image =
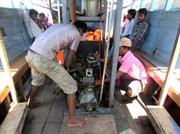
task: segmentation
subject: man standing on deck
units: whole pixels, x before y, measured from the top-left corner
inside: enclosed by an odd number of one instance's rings
[[[39,26],[38,23],[38,12],[36,10],[32,9],[31,8],[28,12],[24,12],[24,19],[25,25],[27,29],[29,35],[32,40],[33,41],[34,41],[36,37],[40,35],[43,31]]]
[[[135,24],[135,22],[136,10],[134,9],[129,9],[128,11],[127,18],[129,22],[125,25],[125,28],[123,32],[122,33],[122,37],[127,37],[128,39],[131,34],[133,29],[133,28]]]
[[[126,16],[129,22],[126,24],[121,36],[121,37],[125,37],[130,38],[130,36],[134,27],[135,23],[136,10],[134,9],[129,9],[128,12],[127,16]],[[109,52],[108,57],[108,63],[111,63],[114,49],[114,46],[112,46]],[[111,37],[110,43],[111,45],[113,41]]]
[[[45,75],[46,75],[52,79],[53,81],[57,83],[59,87],[63,90],[66,95],[67,93],[67,101],[69,114],[69,118],[67,124],[67,126],[83,126],[83,122],[75,118],[75,111],[76,97],[75,93],[77,90],[77,85],[76,81],[72,78],[64,68],[58,63],[56,59],[56,55],[59,50],[64,50],[65,48],[69,48],[69,52],[66,60],[65,61],[65,68],[68,69],[72,61],[75,56],[79,43],[80,39],[80,35],[81,35],[86,31],[87,27],[86,23],[85,23],[81,21],[77,21],[72,24],[68,25],[69,24],[56,24],[47,29],[46,31],[38,36],[30,47],[28,53],[26,57],[26,59],[31,69],[32,77],[32,88],[30,96],[29,104],[29,108],[33,108],[34,106],[33,101],[37,92],[39,85],[40,87],[43,83],[44,85]]]
[[[130,36],[130,37],[132,44],[132,48],[133,50],[137,50],[141,48],[142,46],[142,44],[146,35],[148,32],[149,28],[149,24],[147,20],[146,21],[147,10],[146,8],[142,8],[138,10],[137,16],[137,20],[136,24],[135,24]]]

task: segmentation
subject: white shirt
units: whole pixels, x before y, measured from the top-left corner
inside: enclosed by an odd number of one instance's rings
[[[44,32],[37,37],[31,46],[30,49],[49,59],[55,59],[56,55],[59,50],[64,50],[65,48],[69,48],[72,50],[77,51],[77,49],[79,45],[80,38],[80,34],[78,30],[75,26],[70,24],[71,25],[65,24],[54,24]]]
[[[43,32],[40,28],[37,23],[32,20],[29,15],[29,12],[24,12],[24,19],[25,25],[27,29],[29,35],[31,39],[34,37],[35,37],[35,38]]]
[[[124,32],[122,34],[123,37],[129,35],[131,35],[132,30],[135,24],[135,19],[132,19],[131,21],[126,24]]]

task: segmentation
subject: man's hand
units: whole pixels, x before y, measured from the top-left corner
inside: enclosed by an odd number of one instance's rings
[[[100,54],[97,52],[93,54],[98,62],[100,59]]]
[[[101,85],[102,81],[103,80],[95,80],[95,85],[97,86]],[[108,79],[107,77],[105,80],[104,78],[104,83],[106,83],[110,81],[109,77]]]
[[[118,71],[116,74],[116,79],[119,79],[124,73],[125,72]]]
[[[97,86],[101,85],[102,81],[103,80],[95,80],[95,85]]]

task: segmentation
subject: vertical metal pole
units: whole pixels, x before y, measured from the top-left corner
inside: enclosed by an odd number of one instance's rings
[[[14,5],[13,0],[11,0],[12,8],[14,8]]]
[[[166,3],[165,7],[165,11],[168,11],[172,8],[173,0],[167,0]]]
[[[107,36],[106,38],[108,29],[109,17],[109,7],[110,3],[109,0],[107,2],[107,7],[106,18],[105,31],[105,39],[107,39]]]
[[[51,0],[49,0],[49,7],[51,11],[52,9],[52,7]]]
[[[141,0],[140,4],[140,8],[143,8],[144,2],[146,1],[142,0]]]
[[[3,37],[2,38],[2,34],[0,31],[0,57],[4,71],[6,74],[8,80],[8,84],[12,98],[12,99],[14,103],[14,104],[18,103],[18,98],[17,96],[15,87],[14,82],[11,75],[11,72],[8,59],[4,44]]]
[[[61,22],[65,23],[68,23],[67,18],[67,0],[62,0],[62,15],[63,21]]]
[[[168,93],[170,87],[171,77],[172,79],[174,68],[175,70],[176,63],[180,54],[180,26],[179,24],[178,32],[177,34],[175,43],[171,56],[168,68],[168,71],[166,77],[165,82],[160,94],[159,105],[162,106],[163,106],[164,103]]]
[[[117,2],[116,13],[116,17],[118,17],[114,20],[116,20],[115,25],[115,30],[114,39],[115,43],[114,41],[115,46],[114,47],[113,57],[112,66],[111,79],[110,84],[109,99],[109,107],[113,106],[112,105],[114,94],[115,83],[116,75],[117,68],[118,56],[120,41],[121,28],[120,24],[121,20],[122,9],[123,1],[119,0]]]
[[[114,0],[111,0],[111,4],[110,17],[108,24],[108,29],[107,27],[108,31],[108,36],[106,50],[105,56],[105,60],[104,64],[103,73],[101,87],[100,95],[100,99],[99,103],[101,103],[102,97],[103,96],[104,84],[105,77],[107,65],[108,55],[109,48],[110,38],[110,34],[111,28],[110,30],[111,22],[112,18],[113,20],[112,15],[113,17],[112,13],[114,5]]]
[[[72,10],[71,16],[72,14],[71,18],[72,22],[75,22],[76,20],[76,0],[72,0],[72,9],[71,12]]]
[[[157,3],[158,1],[157,0],[153,0],[151,3],[150,11],[152,11],[156,9],[157,7]]]
[[[58,14],[58,23],[61,23],[61,16],[60,13],[61,15],[60,6],[60,0],[57,1]]]
[[[99,0],[98,5],[98,13],[102,13],[102,9],[101,4],[102,6],[102,0]]]

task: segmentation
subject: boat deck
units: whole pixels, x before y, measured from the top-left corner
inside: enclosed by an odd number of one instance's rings
[[[70,134],[73,132],[72,134],[76,134],[74,132],[75,131],[68,131],[68,133],[63,133],[63,130],[65,130],[65,123],[63,123],[63,122],[66,117],[67,108],[66,103],[66,96],[60,91],[58,86],[53,82],[51,80],[47,79],[45,85],[41,87],[38,94],[35,100],[42,101],[42,104],[38,107],[29,112],[28,116],[23,129],[23,134]],[[112,109],[112,115],[111,119],[113,119],[115,123],[116,127],[115,127],[118,134],[155,134],[155,132],[148,119],[145,111],[142,107],[137,100],[135,100],[131,103],[121,103],[115,99],[113,104],[114,106]],[[81,128],[82,130],[82,134],[87,134],[85,130],[85,129],[90,128],[85,126]],[[93,120],[90,116],[89,121],[89,125],[93,124],[92,121]],[[111,114],[107,114],[108,119]],[[112,126],[114,125],[110,124],[106,127]],[[87,133],[91,134],[91,132]],[[114,120],[113,118],[114,115]]]

